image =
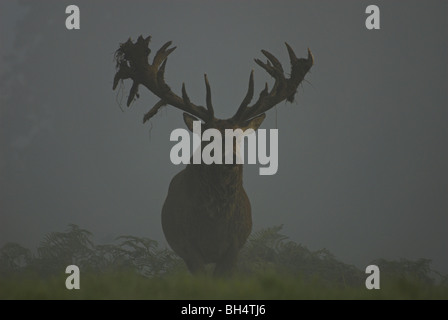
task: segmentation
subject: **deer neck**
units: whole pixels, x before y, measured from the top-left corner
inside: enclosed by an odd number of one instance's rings
[[[204,189],[206,195],[229,199],[234,197],[239,194],[239,193],[243,187],[242,181],[243,175],[243,165],[240,164],[236,165],[222,165],[218,164],[206,165],[202,164],[198,165],[191,164],[186,167],[198,178],[200,186]]]

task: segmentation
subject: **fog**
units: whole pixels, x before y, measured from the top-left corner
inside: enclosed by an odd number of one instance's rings
[[[432,258],[435,270],[448,274],[448,147],[447,110],[448,3],[444,1],[374,1],[381,11],[381,30],[367,30],[365,26],[367,1],[76,1],[81,13],[79,30],[67,30],[65,9],[72,1],[1,1],[0,7],[0,245],[14,241],[34,250],[47,232],[64,230],[71,222],[91,231],[99,243],[106,243],[123,234],[149,237],[167,245],[162,232],[160,214],[171,178],[184,167],[171,164],[169,154],[174,143],[168,138],[172,130],[185,127],[181,111],[169,106],[164,108],[148,123],[142,124],[143,115],[159,100],[144,87],[140,87],[140,98],[127,109],[126,102],[131,83],[126,81],[119,91],[111,91],[115,72],[114,51],[129,38],[151,35],[152,56],[167,41],[172,40],[177,49],[168,57],[166,80],[176,94],[180,94],[182,81],[186,84],[191,101],[205,105],[203,74],[207,73],[211,86],[216,117],[225,118],[233,115],[246,93],[250,71],[254,69],[256,96],[266,81],[272,86],[273,81],[266,72],[255,64],[252,58],[264,58],[260,50],[265,49],[276,55],[289,71],[289,61],[284,42],[288,42],[299,57],[306,57],[308,47],[314,52],[315,64],[299,89],[294,103],[281,103],[269,112],[261,128],[279,128],[278,172],[271,176],[258,175],[259,165],[245,165],[244,185],[252,204],[254,230],[284,224],[282,233],[313,250],[327,248],[341,261],[364,268],[375,258]]]

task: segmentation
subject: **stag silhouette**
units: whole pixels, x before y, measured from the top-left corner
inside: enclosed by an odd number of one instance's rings
[[[191,273],[204,272],[206,264],[216,263],[214,273],[218,275],[231,273],[235,267],[239,251],[246,241],[251,231],[252,225],[251,207],[249,199],[243,187],[243,164],[189,164],[172,179],[162,211],[162,225],[165,236],[170,246],[185,262]],[[192,103],[187,94],[184,83],[182,87],[182,98],[175,94],[165,82],[164,75],[168,55],[174,51],[176,47],[170,48],[172,41],[165,43],[157,52],[151,65],[148,61],[150,52],[149,45],[151,37],[144,38],[140,36],[134,43],[131,39],[121,44],[115,55],[117,63],[117,71],[114,78],[113,89],[115,90],[120,80],[133,79],[127,102],[128,107],[138,95],[138,85],[143,85],[160,99],[152,109],[144,115],[143,122],[148,121],[162,106],[170,105],[184,111],[183,118],[188,128],[192,131],[193,121],[203,120],[203,130],[210,128],[218,129],[224,138],[224,129],[258,129],[265,117],[265,113],[280,102],[286,100],[292,102],[300,84],[314,63],[313,56],[308,48],[308,58],[297,58],[291,47],[285,42],[291,64],[290,78],[286,78],[281,64],[275,56],[265,50],[261,51],[267,58],[267,63],[255,58],[256,63],[269,73],[275,80],[274,86],[269,91],[267,83],[254,104],[249,106],[254,94],[254,85],[253,70],[250,75],[247,93],[234,116],[224,120],[215,118],[211,98],[210,86],[206,75],[204,76],[206,89],[206,108]]]

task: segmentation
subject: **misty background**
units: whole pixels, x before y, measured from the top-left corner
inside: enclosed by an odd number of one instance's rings
[[[432,258],[435,270],[448,274],[448,148],[447,109],[448,3],[444,1],[133,1],[0,1],[0,245],[14,241],[34,250],[46,233],[65,230],[70,222],[93,232],[98,242],[106,243],[123,234],[148,237],[166,244],[161,227],[160,214],[171,178],[184,167],[170,163],[169,152],[174,143],[169,141],[171,130],[184,127],[181,112],[173,107],[163,108],[148,124],[142,125],[143,115],[159,100],[144,87],[140,87],[140,98],[128,108],[125,104],[131,83],[126,81],[121,91],[111,91],[115,72],[114,51],[130,37],[152,35],[150,58],[169,39],[177,49],[169,56],[165,80],[178,95],[184,81],[191,101],[205,105],[204,72],[209,76],[216,116],[226,118],[233,115],[245,95],[251,69],[255,70],[256,97],[266,81],[272,86],[273,80],[252,59],[264,58],[260,50],[265,49],[277,56],[288,72],[289,62],[284,42],[288,42],[299,57],[305,57],[309,46],[315,57],[315,64],[300,88],[294,104],[282,103],[269,112],[261,128],[279,128],[279,170],[275,176],[258,176],[259,165],[245,165],[244,184],[252,205],[254,229],[283,224],[283,234],[313,250],[327,248],[340,260],[364,268],[374,259]],[[381,11],[381,30],[365,29],[365,8],[370,4],[377,4]],[[81,15],[81,30],[65,29],[65,7],[71,4],[79,5]]]

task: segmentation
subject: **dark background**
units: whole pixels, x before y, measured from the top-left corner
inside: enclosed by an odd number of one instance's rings
[[[261,128],[279,128],[279,170],[275,176],[258,176],[259,165],[246,165],[244,183],[252,204],[254,229],[284,224],[283,233],[314,250],[326,247],[342,261],[364,268],[375,258],[432,258],[434,269],[448,273],[448,212],[447,93],[448,3],[443,1],[76,1],[0,1],[0,246],[12,240],[34,250],[47,232],[64,230],[69,223],[74,223],[93,232],[98,242],[109,242],[122,233],[150,237],[166,245],[161,228],[160,213],[170,180],[184,166],[174,166],[169,159],[169,152],[174,143],[169,141],[170,131],[184,126],[181,112],[171,107],[164,108],[149,124],[142,125],[143,114],[158,101],[145,87],[140,89],[140,99],[128,110],[125,105],[130,82],[119,92],[112,92],[114,70],[113,54],[120,43],[143,34],[154,36],[150,46],[154,52],[169,39],[179,48],[168,59],[166,80],[179,95],[182,81],[186,83],[191,100],[198,104],[205,104],[203,73],[209,74],[216,116],[224,118],[231,116],[245,95],[250,70],[254,68],[257,92],[262,89],[265,81],[273,82],[266,73],[253,62],[253,57],[262,58],[260,48],[272,52],[289,68],[285,40],[294,48],[298,56],[305,57],[308,46],[313,51],[316,63],[293,104],[282,103],[269,113]],[[65,28],[65,7],[70,4],[78,5],[81,12],[81,29],[70,31]],[[381,30],[365,29],[365,8],[370,4],[379,5],[381,12]]]

